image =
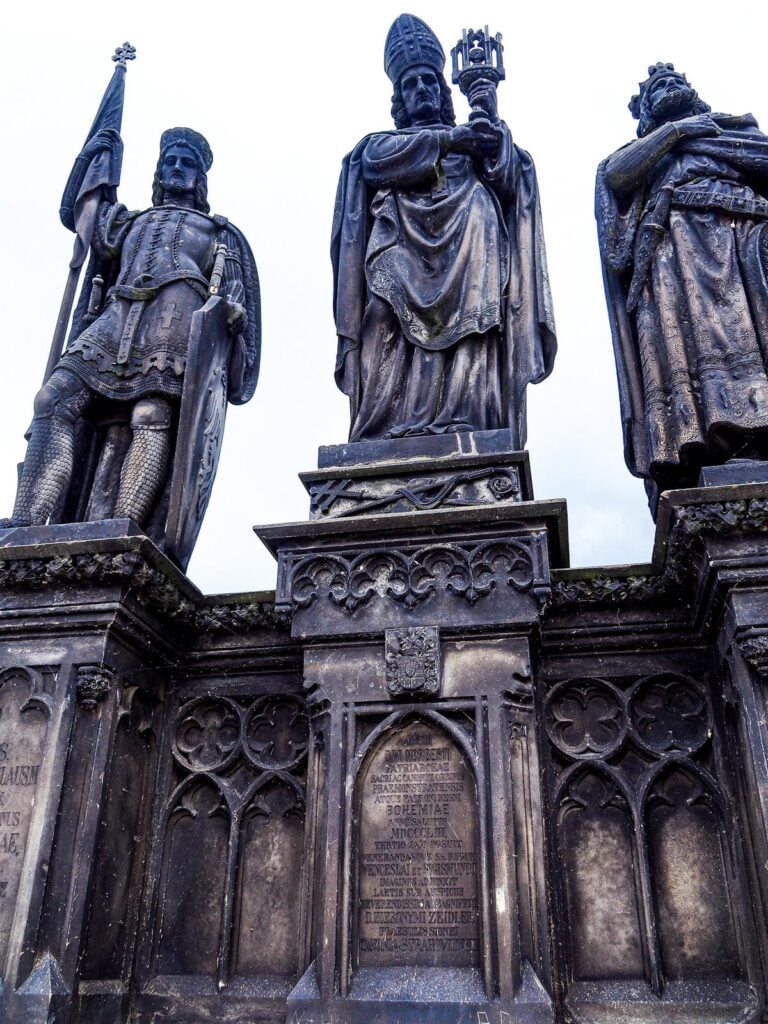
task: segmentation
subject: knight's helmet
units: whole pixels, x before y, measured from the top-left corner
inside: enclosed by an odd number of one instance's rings
[[[446,60],[444,52],[437,38],[424,21],[410,14],[401,14],[393,23],[386,38],[384,56],[384,71],[395,86],[406,70],[416,65],[426,65],[442,75]]]

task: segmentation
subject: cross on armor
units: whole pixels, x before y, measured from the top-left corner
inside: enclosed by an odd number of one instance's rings
[[[175,302],[165,303],[163,308],[159,325],[160,329],[165,330],[170,330],[173,326],[174,322],[181,320],[181,314]]]

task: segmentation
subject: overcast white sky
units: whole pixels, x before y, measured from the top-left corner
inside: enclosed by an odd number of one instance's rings
[[[190,569],[192,580],[209,594],[274,587],[274,562],[252,533],[251,525],[307,519],[309,501],[296,473],[316,467],[316,447],[347,439],[348,406],[332,380],[335,347],[328,240],[341,156],[366,132],[390,127],[390,84],[383,71],[383,45],[390,23],[404,9],[427,20],[448,52],[463,28],[486,23],[504,36],[507,79],[499,88],[499,107],[518,144],[531,152],[537,165],[560,349],[553,376],[529,393],[529,446],[536,497],[567,497],[573,566],[648,561],[654,532],[642,487],[623,464],[615,375],[593,218],[593,175],[598,161],[635,135],[627,103],[650,63],[671,59],[715,109],[768,119],[765,5],[754,2],[643,3],[470,0],[381,0],[377,3],[157,2],[118,0],[106,3],[69,2],[7,6],[0,41],[0,97],[3,139],[0,268],[2,298],[0,413],[0,514],[10,514],[34,393],[41,382],[73,240],[57,219],[61,191],[112,71],[111,52],[126,39],[137,47],[139,58],[129,66],[123,126],[125,153],[120,199],[132,208],[148,206],[160,132],[173,125],[190,125],[207,135],[216,158],[208,182],[212,210],[229,216],[250,239],[262,277],[263,365],[256,396],[247,407],[230,407],[224,449],[210,507]],[[457,116],[466,119],[467,101],[455,91]]]

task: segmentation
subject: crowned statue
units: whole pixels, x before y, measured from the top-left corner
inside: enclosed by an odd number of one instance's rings
[[[245,237],[224,217],[210,214],[206,178],[214,158],[204,136],[186,127],[173,128],[163,132],[149,210],[129,211],[115,199],[122,153],[120,129],[126,60],[134,55],[128,44],[116,52],[117,66],[83,150],[75,162],[62,202],[61,220],[77,236],[70,275],[44,384],[35,398],[33,419],[12,517],[2,525],[10,527],[130,517],[183,567],[187,565],[208,501],[219,454],[227,402],[246,403],[254,392],[259,368],[260,310],[256,265]],[[87,258],[87,268],[64,351],[62,345],[78,275]]]
[[[625,435],[625,457],[631,472],[645,480],[653,508],[662,489],[696,485],[702,467],[737,459],[768,458],[768,140],[750,114],[736,116],[712,112],[673,64],[657,63],[630,102],[631,113],[638,121],[637,138],[601,163],[597,175],[596,210],[606,292],[612,328]]]
[[[535,170],[530,156],[514,144],[510,130],[497,113],[496,85],[500,77],[501,40],[472,30],[454,50],[454,79],[466,93],[473,110],[468,123],[457,126],[450,91],[444,77],[445,53],[432,31],[422,20],[404,13],[394,21],[385,43],[384,66],[393,87],[392,111],[395,129],[367,134],[343,160],[333,226],[334,309],[338,339],[336,382],[351,401],[351,441],[509,428],[515,448],[525,446],[525,386],[543,380],[552,370],[556,343]]]

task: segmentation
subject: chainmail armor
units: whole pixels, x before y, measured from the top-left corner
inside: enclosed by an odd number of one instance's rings
[[[84,413],[91,399],[88,389],[71,374],[57,369],[47,384],[62,395],[54,404],[51,416],[35,416],[24,462],[11,521],[13,526],[45,525],[56,508],[70,481],[73,467],[75,421]]]
[[[131,518],[140,526],[144,526],[165,481],[170,457],[170,426],[139,425],[133,427],[133,438],[122,468],[119,491],[114,514],[116,518]]]

